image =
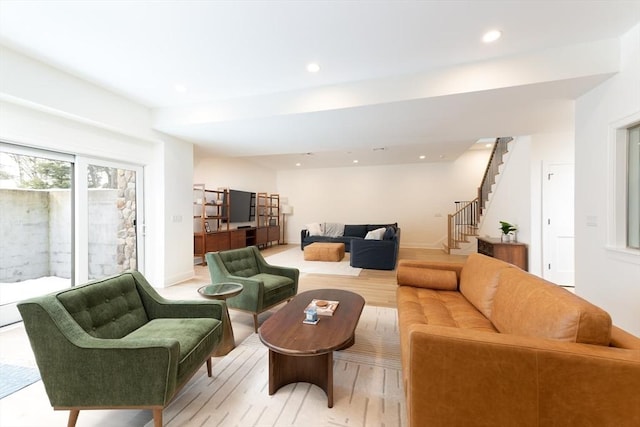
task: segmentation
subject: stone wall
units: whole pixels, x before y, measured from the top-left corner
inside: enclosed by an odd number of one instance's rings
[[[136,174],[132,171],[119,169],[117,178],[118,192],[116,201],[118,210],[117,251],[117,255],[116,262],[118,271],[133,270],[137,269],[136,220]]]
[[[72,210],[70,190],[48,190],[0,189],[0,266],[0,282],[9,283],[49,276],[70,278],[72,274]],[[89,279],[99,278],[137,267],[136,235],[135,230],[136,209],[135,196],[135,173],[118,170],[118,189],[89,189],[88,200]]]

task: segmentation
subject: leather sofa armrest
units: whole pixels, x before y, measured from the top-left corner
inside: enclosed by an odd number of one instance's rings
[[[571,420],[571,425],[630,425],[640,418],[640,351],[614,349],[603,346],[569,343],[536,338],[426,325],[410,326],[408,347],[402,350],[410,352],[406,391],[410,427],[424,426],[434,420],[443,425],[552,425],[561,420]]]
[[[614,325],[611,328],[611,335],[610,346],[614,347],[627,349],[640,350],[640,338],[636,337],[636,336],[629,333]]]

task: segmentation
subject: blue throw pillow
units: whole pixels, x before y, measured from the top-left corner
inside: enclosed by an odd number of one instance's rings
[[[392,226],[388,226],[383,236],[383,240],[392,240],[395,236],[395,231],[393,227]]]
[[[345,225],[343,234],[344,236],[364,238],[367,233],[367,226],[365,225]]]

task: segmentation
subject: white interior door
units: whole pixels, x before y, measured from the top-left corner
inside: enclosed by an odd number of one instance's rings
[[[543,278],[563,286],[574,286],[574,164],[548,164],[545,168],[545,173],[543,180]]]

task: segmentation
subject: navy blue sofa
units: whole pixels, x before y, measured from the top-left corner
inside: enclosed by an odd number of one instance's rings
[[[343,235],[338,237],[320,236],[310,236],[308,230],[304,229],[301,232],[301,249],[310,244],[317,242],[345,243],[345,251],[350,253],[350,265],[353,267],[384,270],[393,270],[397,262],[400,238],[400,229],[395,222],[391,224],[371,224],[345,225]],[[379,228],[387,228],[382,240],[364,239],[368,232]]]

